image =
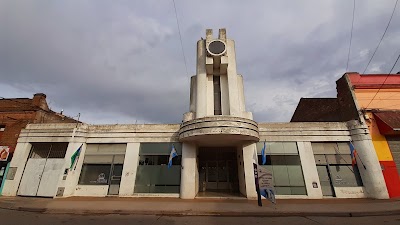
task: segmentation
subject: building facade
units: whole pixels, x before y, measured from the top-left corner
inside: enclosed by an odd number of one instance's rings
[[[42,93],[36,93],[32,99],[28,98],[4,98],[0,99],[0,195],[1,193],[2,182],[7,172],[7,164],[11,161],[21,130],[25,128],[27,124],[34,123],[67,123],[78,122],[76,120],[50,110],[47,104],[46,95]]]
[[[266,145],[267,162],[264,166],[273,172],[274,181],[277,198],[297,198],[318,199],[326,197],[349,198],[371,198],[384,199],[389,197],[384,178],[367,126],[356,119],[346,121],[282,123],[258,123],[254,121],[251,112],[246,111],[242,76],[237,73],[234,41],[227,38],[225,29],[220,29],[217,38],[213,37],[212,30],[207,30],[205,39],[197,41],[197,70],[190,83],[190,101],[189,112],[184,113],[182,124],[89,125],[85,124],[29,124],[21,133],[10,167],[3,191],[3,195],[59,197],[80,196],[118,196],[122,197],[145,196],[179,197],[183,199],[191,199],[205,197],[228,197],[256,199],[256,192],[253,169],[253,162],[261,164],[261,149]],[[351,162],[349,144],[351,140],[359,151],[359,162],[354,167]],[[174,147],[178,156],[172,159],[172,166],[168,166],[170,152]]]
[[[337,98],[305,98],[301,99],[292,118],[291,122],[313,122],[317,121],[336,122],[352,120],[358,120],[361,124],[365,124],[370,134],[377,158],[381,167],[381,172],[384,177],[389,196],[392,198],[400,197],[400,181],[399,177],[400,165],[400,102],[399,94],[400,92],[400,75],[396,74],[367,74],[363,75],[356,73],[345,73],[337,82]]]

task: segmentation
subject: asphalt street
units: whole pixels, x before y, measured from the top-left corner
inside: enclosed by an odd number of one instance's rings
[[[227,224],[231,225],[244,224],[248,225],[265,224],[271,225],[278,224],[292,225],[313,224],[344,224],[349,225],[353,224],[374,225],[381,224],[396,225],[400,224],[400,215],[392,216],[351,217],[218,217],[198,216],[176,217],[161,216],[127,215],[116,214],[102,215],[87,215],[65,214],[47,214],[31,212],[26,212],[11,210],[6,210],[0,209],[0,225],[20,225],[24,224],[56,225],[60,224],[65,225],[71,224],[76,225],[86,225],[88,224],[103,225],[143,224],[162,225],[168,224],[173,225],[212,225]]]

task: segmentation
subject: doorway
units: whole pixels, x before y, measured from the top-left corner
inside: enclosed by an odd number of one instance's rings
[[[18,191],[18,195],[27,196],[54,197],[56,194],[58,183],[64,167],[65,161],[64,157],[69,143],[33,143],[29,157],[25,167]]]
[[[199,192],[203,194],[206,193],[223,193],[238,194],[239,190],[238,171],[237,164],[236,147],[213,147],[211,148],[199,148]]]
[[[110,174],[110,179],[109,184],[108,195],[118,195],[119,193],[121,178],[122,176],[123,164],[112,164],[112,166]]]

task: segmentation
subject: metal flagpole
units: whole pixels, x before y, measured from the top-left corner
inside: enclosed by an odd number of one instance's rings
[[[258,202],[258,206],[262,207],[261,195],[259,186],[258,171],[257,164],[253,163],[254,173],[255,179],[255,183],[257,195]]]

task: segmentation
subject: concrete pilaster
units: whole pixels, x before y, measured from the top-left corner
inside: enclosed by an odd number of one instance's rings
[[[193,144],[185,143],[185,141],[182,145],[182,162],[181,177],[180,194],[180,198],[185,199],[194,199],[196,195],[196,182],[196,174],[197,166],[196,168],[197,153],[196,146]]]
[[[125,154],[124,165],[122,173],[121,181],[120,185],[119,196],[132,196],[134,192],[135,181],[136,179],[137,168],[139,160],[139,153],[140,143],[127,143],[126,153]]]
[[[198,118],[205,117],[207,113],[207,84],[206,63],[206,52],[205,41],[201,40],[197,42],[197,72],[196,79],[197,77],[196,84],[197,88],[196,89],[196,118]]]
[[[245,179],[246,187],[245,186],[246,193],[246,197],[249,199],[256,199],[257,197],[254,176],[254,171],[253,162],[257,162],[255,160],[257,159],[256,144],[254,143],[254,144],[243,145],[243,163],[245,175]]]
[[[80,143],[70,142],[67,149],[66,156],[65,155],[66,163],[64,167],[69,168],[71,164],[71,156],[76,152],[78,148],[82,145],[82,148],[79,155],[78,161],[76,162],[76,166],[69,170],[65,181],[61,180],[58,186],[60,187],[64,187],[65,189],[64,190],[63,197],[67,197],[75,195],[74,194],[75,189],[78,183],[83,164],[84,158],[85,153],[87,145],[86,143]]]
[[[236,61],[235,50],[234,41],[229,39],[227,39],[227,43],[228,65],[227,72],[229,91],[230,116],[236,116],[241,117],[242,115],[239,108],[240,103],[239,102],[238,80],[238,78],[236,68]]]
[[[11,178],[9,177],[3,181],[4,182],[2,193],[3,196],[16,196],[18,189],[23,173],[24,168],[28,158],[31,148],[32,145],[29,143],[17,143],[14,153],[13,157],[10,163],[10,168],[16,167],[17,169],[13,180],[8,180]]]
[[[381,167],[373,145],[371,137],[366,126],[361,124],[357,121],[349,121],[348,124],[351,135],[353,142],[355,148],[359,157],[356,157],[357,161],[357,165],[360,172],[365,189],[367,197],[379,199],[388,199],[389,197],[388,190],[387,190]]]
[[[307,192],[308,197],[311,199],[319,199],[323,197],[322,191],[321,187],[318,173],[312,148],[311,143],[312,142],[297,142],[299,154],[303,171],[303,174]],[[314,188],[313,185],[314,182],[316,182],[318,186],[317,188]]]

